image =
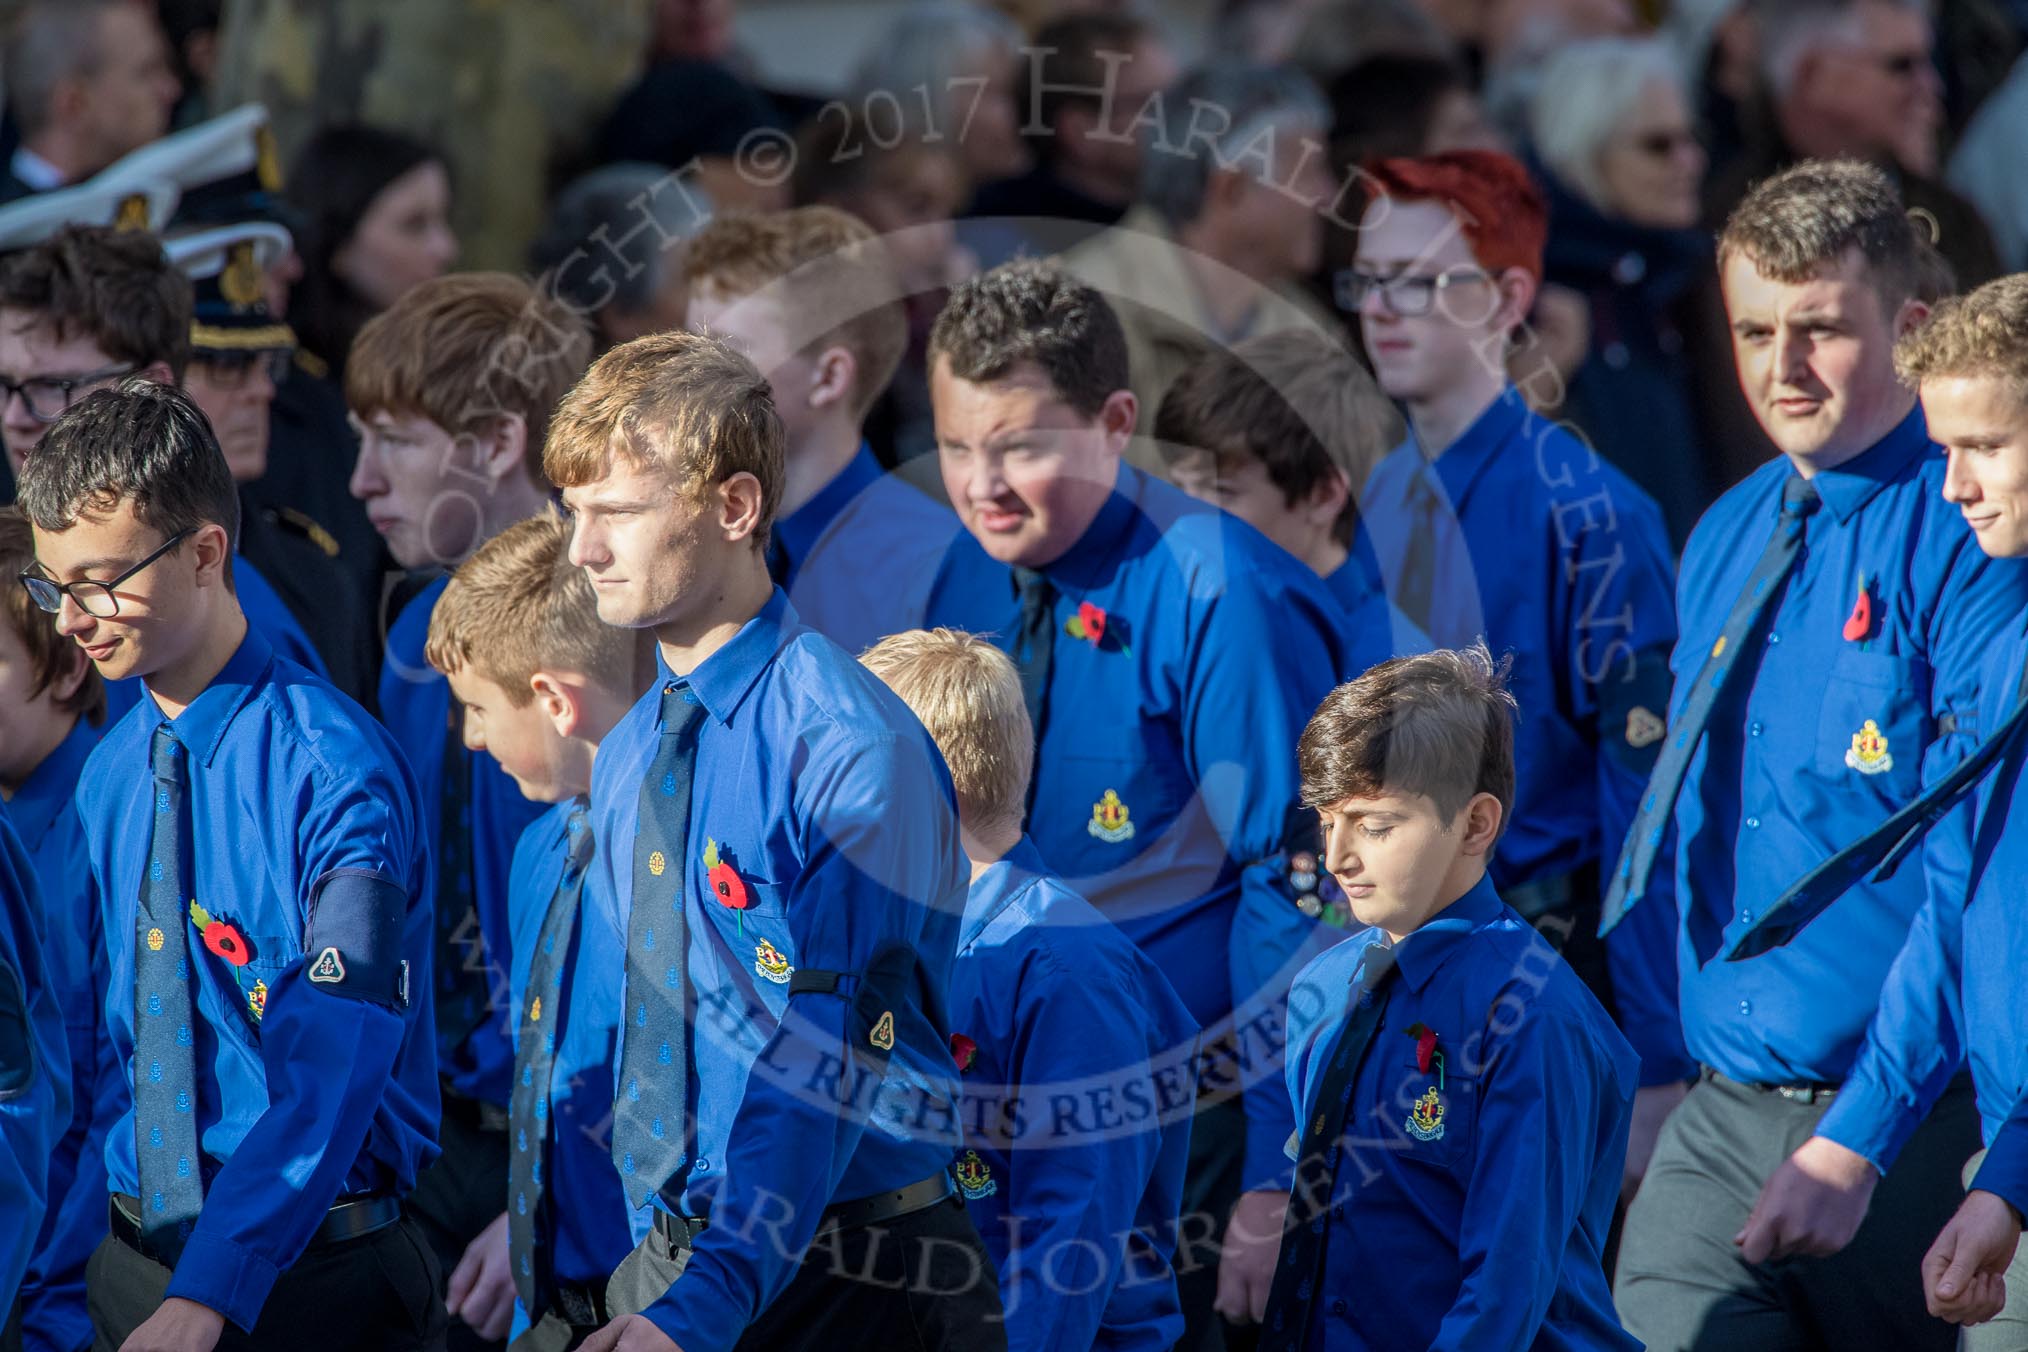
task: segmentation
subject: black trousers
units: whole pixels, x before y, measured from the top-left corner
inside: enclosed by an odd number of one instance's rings
[[[405,1208],[434,1254],[443,1279],[446,1283],[472,1240],[504,1210],[507,1191],[508,1141],[506,1130],[481,1126],[479,1106],[471,1100],[445,1095],[440,1132],[441,1156],[418,1177],[416,1189],[406,1200]],[[449,1320],[449,1352],[499,1352],[506,1344],[484,1340],[463,1320]],[[444,1303],[440,1285],[438,1304]]]
[[[439,1292],[442,1279],[435,1260],[413,1222],[406,1219],[358,1239],[312,1247],[279,1276],[251,1334],[227,1322],[217,1352],[252,1352],[284,1348],[294,1352],[440,1352],[444,1347],[445,1318]],[[109,1234],[87,1263],[87,1302],[94,1330],[94,1352],[113,1352],[161,1306],[172,1274],[170,1268]]]
[[[784,1293],[749,1326],[736,1345],[737,1352],[1005,1352],[1007,1343],[996,1269],[961,1201],[953,1199],[871,1226],[819,1234]],[[664,1242],[652,1235],[624,1261],[608,1286],[608,1303],[615,1317],[643,1310],[679,1279],[690,1251],[669,1258]]]
[[[1174,1352],[1243,1352],[1258,1345],[1258,1326],[1229,1323],[1214,1310],[1223,1235],[1230,1214],[1241,1193],[1247,1123],[1240,1098],[1200,1105],[1193,1121],[1174,1261],[1186,1329]]]

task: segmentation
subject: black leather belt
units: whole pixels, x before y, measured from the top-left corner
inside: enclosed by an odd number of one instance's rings
[[[574,1329],[595,1329],[603,1327],[609,1320],[603,1288],[586,1287],[567,1283],[557,1283],[551,1297],[551,1312]]]
[[[1703,1076],[1710,1080],[1721,1080],[1761,1093],[1770,1093],[1807,1106],[1830,1102],[1842,1088],[1839,1084],[1823,1082],[1771,1083],[1749,1083],[1736,1081],[1709,1067],[1703,1067]]]
[[[390,1196],[369,1196],[342,1201],[328,1211],[309,1241],[309,1247],[321,1247],[355,1240],[386,1228],[400,1219],[401,1207],[398,1199]],[[156,1257],[156,1250],[144,1239],[140,1225],[140,1201],[131,1195],[113,1194],[109,1208],[109,1222],[112,1235],[127,1246],[151,1257]]]
[[[862,1228],[929,1208],[954,1194],[954,1185],[948,1172],[942,1172],[907,1186],[832,1205],[823,1213],[817,1234]],[[697,1235],[708,1227],[708,1217],[680,1217],[658,1209],[653,1218],[653,1233],[668,1246],[670,1256],[691,1247]]]

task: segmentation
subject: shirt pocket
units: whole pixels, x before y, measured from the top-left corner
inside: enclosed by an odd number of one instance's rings
[[[1477,1077],[1453,1074],[1433,1063],[1427,1071],[1419,1068],[1413,1053],[1389,1068],[1390,1093],[1382,1108],[1381,1137],[1398,1143],[1402,1159],[1413,1164],[1455,1172],[1468,1169],[1475,1132],[1480,1085]]]
[[[1112,754],[1064,754],[1058,761],[1052,784],[1055,802],[1038,800],[1031,814],[1046,835],[1059,841],[1068,857],[1082,863],[1080,874],[1097,877],[1161,844],[1188,806],[1194,791],[1188,773],[1179,765],[1155,765],[1154,752],[1135,737],[1135,745]]]
[[[1840,651],[1830,666],[1818,731],[1817,761],[1820,772],[1833,783],[1871,790],[1884,801],[1898,805],[1911,799],[1920,788],[1922,755],[1934,733],[1930,714],[1931,672],[1927,663],[1917,658],[1867,652],[1848,647]]]
[[[300,957],[295,940],[289,936],[246,934],[249,955],[245,963],[236,965],[212,949],[193,931],[190,950],[193,961],[205,964],[214,980],[207,983],[216,994],[219,1007],[211,1012],[216,1020],[244,1042],[257,1045],[268,995],[286,969]]]

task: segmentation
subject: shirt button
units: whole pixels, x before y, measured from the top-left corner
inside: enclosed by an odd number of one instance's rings
[[[1743,910],[1739,913],[1738,920],[1741,925],[1750,925],[1754,918],[1754,913],[1749,910]]]
[[[1779,644],[1780,640],[1779,634],[1771,632],[1768,636],[1767,642],[1771,645]]]
[[[710,1168],[709,1160],[705,1158],[699,1158],[695,1163],[696,1169],[700,1172],[708,1172]]]
[[[1342,1317],[1347,1316],[1347,1305],[1345,1301],[1341,1299],[1334,1301],[1332,1308],[1332,1312],[1335,1316]]]
[[[1755,722],[1750,725],[1749,733],[1753,737],[1758,737],[1762,735],[1763,725],[1759,722]]]
[[[1760,825],[1759,819],[1754,816],[1750,816],[1745,819],[1745,825],[1750,829],[1758,829]]]
[[[1751,1011],[1751,1002],[1746,1000],[1741,1000],[1738,1005],[1738,1011],[1743,1016],[1750,1015]]]

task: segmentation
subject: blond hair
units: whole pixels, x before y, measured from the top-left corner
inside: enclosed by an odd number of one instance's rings
[[[885,638],[862,653],[861,662],[908,704],[933,737],[952,775],[962,821],[976,833],[1021,828],[1034,757],[1034,734],[1018,672],[1006,654],[976,636],[946,628],[905,631]]]
[[[363,419],[378,413],[423,417],[454,436],[474,432],[495,418],[519,416],[526,427],[528,473],[539,481],[541,468],[535,452],[543,445],[552,408],[585,370],[591,355],[592,337],[579,315],[553,295],[507,273],[448,274],[416,286],[362,328],[351,349],[345,371],[345,396],[352,411]]]
[[[614,348],[599,359],[556,408],[543,457],[543,470],[558,487],[579,486],[605,477],[616,459],[633,467],[654,466],[669,472],[686,498],[701,502],[709,489],[744,471],[758,479],[763,495],[761,519],[752,537],[755,549],[763,548],[782,494],[786,437],[767,382],[752,362],[720,339],[677,330],[644,336]]]
[[[594,592],[585,574],[568,559],[571,525],[552,509],[511,526],[484,544],[456,569],[433,608],[424,651],[429,664],[448,675],[468,671],[501,687],[514,707],[525,707],[533,698],[532,680],[539,671],[561,671],[580,674],[614,695],[635,696],[647,684],[647,648],[640,632],[610,627],[598,619]]]
[[[849,409],[852,417],[860,420],[892,379],[905,351],[908,335],[900,284],[884,244],[871,228],[852,215],[831,206],[813,205],[767,214],[732,214],[712,220],[686,244],[683,259],[685,277],[692,291],[711,291],[728,300],[767,292],[777,298],[782,315],[796,324],[796,352],[810,356],[835,345],[850,351],[857,366]]]
[[[1929,320],[1899,343],[1895,352],[1896,369],[1904,381],[1914,386],[1927,379],[1955,376],[1996,376],[2014,385],[2016,396],[2028,404],[2028,274],[2014,274],[1986,283],[1966,295],[1947,299],[1938,304]]]

